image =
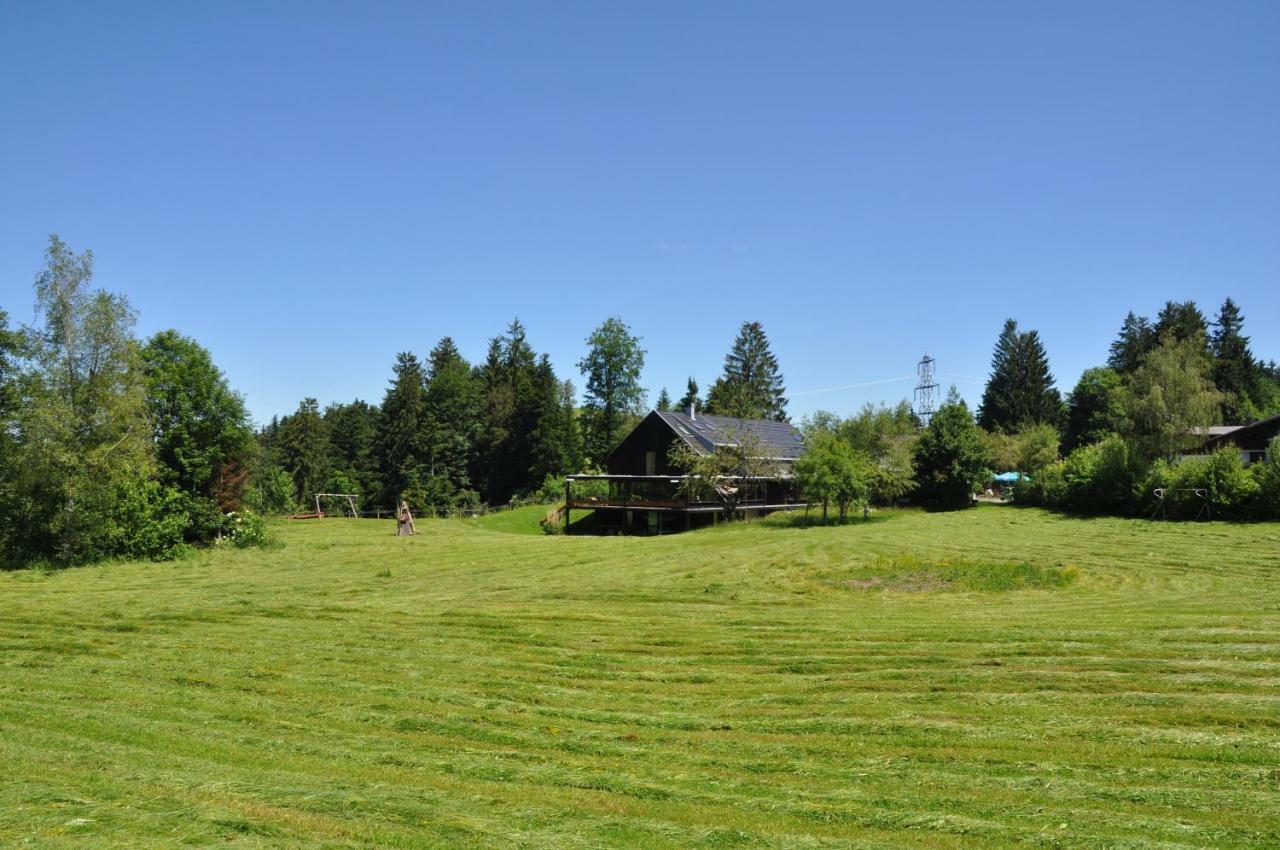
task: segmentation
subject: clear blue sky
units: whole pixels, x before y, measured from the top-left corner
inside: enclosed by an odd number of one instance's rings
[[[949,376],[984,377],[995,337],[1006,316],[1041,332],[1063,391],[1102,359],[1127,309],[1154,314],[1165,298],[1195,298],[1209,313],[1229,294],[1241,302],[1259,356],[1280,356],[1280,2],[865,3],[449,3],[78,3],[8,0],[0,5],[0,307],[29,322],[33,282],[49,232],[97,255],[97,284],[126,294],[141,311],[140,333],[174,327],[207,345],[259,420],[292,410],[300,398],[381,400],[397,350],[426,351],[448,333],[471,360],[517,314],[562,374],[574,378],[587,332],[614,313],[645,338],[647,387],[680,393],[688,373],[709,385],[742,319],[762,320],[782,365],[796,415],[909,396],[911,381],[829,392],[806,392],[909,375],[926,349]],[[981,384],[958,382],[972,400]]]

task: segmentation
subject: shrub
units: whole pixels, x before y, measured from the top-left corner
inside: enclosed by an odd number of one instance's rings
[[[1047,466],[1026,486],[1020,490],[1020,498],[1033,504],[1086,513],[1113,513],[1131,515],[1139,510],[1143,503],[1142,489],[1143,467],[1138,457],[1126,441],[1117,436],[1110,436],[1098,443],[1076,449],[1064,461]]]
[[[295,506],[292,480],[284,470],[274,466],[269,466],[259,470],[254,474],[245,499],[246,506],[256,513],[264,515],[275,515],[289,513]]]
[[[227,537],[236,548],[251,548],[255,547],[264,548],[272,544],[275,540],[269,533],[265,519],[260,515],[248,509],[237,512],[227,514],[229,533]]]
[[[1238,450],[1233,447],[1225,447],[1211,455],[1188,457],[1175,464],[1160,462],[1154,465],[1147,481],[1148,492],[1158,487],[1166,488],[1165,502],[1166,508],[1199,510],[1207,497],[1213,516],[1243,518],[1253,514],[1260,484],[1244,465]],[[1204,491],[1206,496],[1197,495],[1196,490]]]
[[[1251,471],[1257,490],[1255,505],[1255,514],[1262,518],[1276,520],[1280,520],[1280,437],[1272,441],[1266,461],[1253,465]]]
[[[120,485],[115,488],[110,510],[96,520],[101,523],[101,534],[95,538],[85,560],[115,557],[135,559],[172,560],[183,556],[188,550],[184,543],[184,535],[190,523],[188,499],[176,489],[162,486],[153,479]]]

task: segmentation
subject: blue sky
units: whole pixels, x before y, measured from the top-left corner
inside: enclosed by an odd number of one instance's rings
[[[856,3],[435,4],[419,3],[70,3],[11,0],[0,5],[0,307],[29,322],[33,280],[49,232],[97,255],[97,285],[126,294],[141,311],[140,333],[174,327],[207,345],[259,420],[292,410],[300,398],[381,400],[397,350],[425,353],[446,333],[474,360],[515,315],[562,374],[573,378],[590,328],[616,313],[645,339],[647,387],[681,393],[687,374],[709,386],[741,320],[762,320],[782,365],[796,415],[909,396],[911,380],[819,393],[811,391],[909,376],[925,350],[971,400],[980,394],[993,342],[1006,316],[1041,332],[1064,392],[1086,367],[1100,363],[1127,309],[1154,314],[1165,298],[1194,298],[1210,312],[1229,294],[1242,304],[1258,355],[1280,358],[1280,3]]]

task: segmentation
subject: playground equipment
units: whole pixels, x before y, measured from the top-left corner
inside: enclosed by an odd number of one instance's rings
[[[352,517],[360,517],[356,505],[356,501],[360,494],[322,493],[314,493],[315,507],[314,513],[293,514],[288,518],[298,520],[305,519],[323,519],[326,515],[321,504],[321,498],[330,498],[345,499],[348,511],[345,515]]]
[[[1157,499],[1157,505],[1152,515],[1151,520],[1158,518],[1167,519],[1167,510],[1168,498],[1171,494],[1186,493],[1193,494],[1195,498],[1199,500],[1199,509],[1194,519],[1211,519],[1211,502],[1208,490],[1203,488],[1157,488],[1152,491]],[[1175,511],[1178,506],[1180,500],[1174,499]]]

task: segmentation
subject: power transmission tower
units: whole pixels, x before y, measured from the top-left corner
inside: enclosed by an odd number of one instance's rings
[[[915,412],[923,427],[928,427],[935,410],[938,386],[934,379],[934,370],[935,360],[926,353],[917,366],[918,382],[914,390]]]

